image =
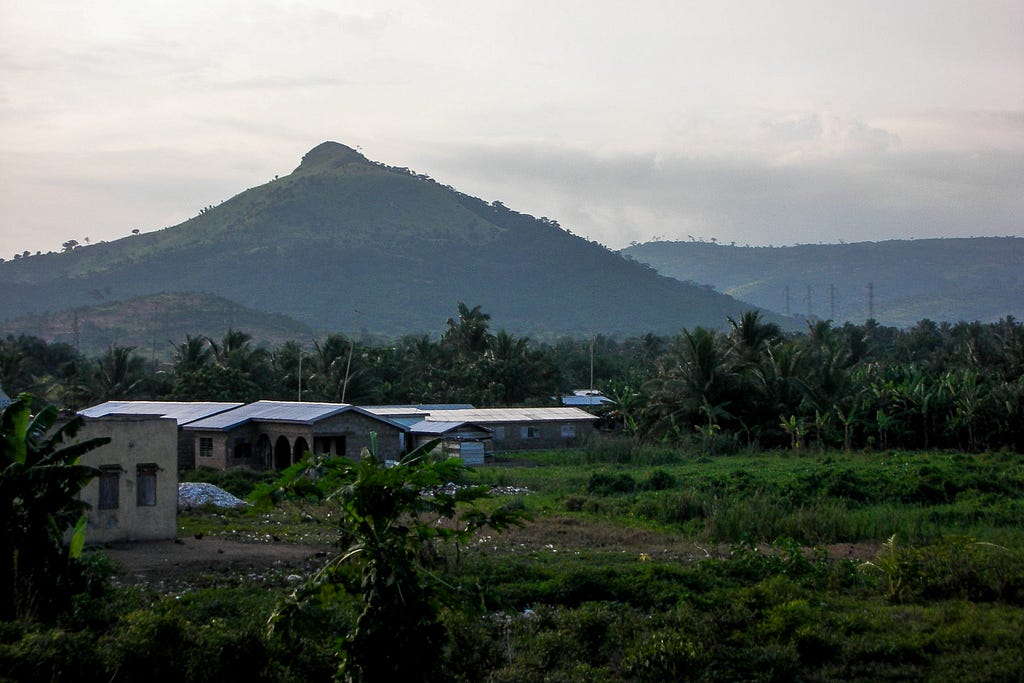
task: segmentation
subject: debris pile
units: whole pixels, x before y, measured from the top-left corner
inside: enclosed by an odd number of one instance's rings
[[[197,506],[210,505],[222,508],[234,508],[248,505],[245,501],[210,483],[203,483],[183,482],[178,485],[178,510],[187,510]]]
[[[423,492],[428,495],[434,495],[439,493],[449,495],[455,495],[458,490],[477,487],[470,485],[462,485],[450,482],[445,485],[434,487]],[[489,489],[489,494],[493,496],[526,494],[530,492],[527,487],[503,486],[494,486]]]

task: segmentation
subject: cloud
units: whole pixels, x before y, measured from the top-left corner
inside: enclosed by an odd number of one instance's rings
[[[817,115],[791,119],[766,129],[766,143],[746,154],[693,155],[679,149],[597,154],[582,148],[524,143],[455,146],[423,156],[427,172],[442,181],[524,211],[557,219],[563,226],[614,247],[659,236],[668,239],[687,239],[689,235],[726,242],[761,244],[850,241],[959,235],[1022,234],[1018,216],[1024,215],[1024,201],[1016,188],[1024,174],[1024,154],[995,150],[973,151],[903,149],[896,134],[862,123]]]

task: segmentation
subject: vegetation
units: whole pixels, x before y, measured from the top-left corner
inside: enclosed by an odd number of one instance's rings
[[[659,273],[682,280],[696,281],[766,309],[844,321],[860,321],[873,317],[883,324],[909,328],[924,317],[938,321],[977,320],[992,322],[1005,315],[1024,316],[1020,263],[1024,261],[1024,239],[1011,237],[901,240],[847,244],[809,244],[771,248],[729,245],[694,240],[687,242],[657,241],[629,246],[620,253],[656,268]]]
[[[1020,455],[892,451],[852,454],[841,452],[705,456],[696,451],[618,443],[568,452],[527,454],[515,467],[490,467],[462,474],[467,484],[527,487],[504,502],[534,517],[527,525],[498,536],[482,528],[468,543],[432,545],[433,553],[407,555],[397,566],[417,565],[416,577],[439,602],[429,621],[435,628],[430,655],[417,654],[417,642],[407,639],[394,651],[452,681],[736,681],[859,681],[1015,681],[1024,663],[1024,557],[1020,526],[1024,465]],[[331,580],[296,587],[283,577],[264,584],[231,574],[188,591],[111,587],[101,596],[79,595],[74,608],[54,624],[0,624],[0,675],[23,681],[79,680],[295,681],[328,679],[337,672],[339,653],[354,636],[375,581],[364,582],[375,537],[340,525],[316,494],[314,500],[273,510],[283,539],[325,532],[356,555],[335,554]],[[411,503],[423,489],[396,485],[420,474],[372,467],[355,476],[369,485],[357,504],[355,486],[341,489],[351,504],[379,506],[389,490]],[[264,513],[228,515],[195,512],[183,518],[183,536],[199,529],[235,538],[266,529]],[[391,516],[405,553],[419,541],[413,525]],[[951,487],[941,496],[919,480],[931,467]],[[821,536],[823,511],[837,528],[849,529],[843,536]],[[793,515],[790,523],[776,527],[761,518],[782,519],[781,512]],[[504,499],[478,500],[484,511]],[[389,616],[402,627],[410,612]],[[338,489],[318,478],[318,492]]]
[[[99,473],[97,469],[77,464],[81,455],[110,440],[102,438],[61,445],[76,434],[82,423],[81,417],[58,425],[58,411],[52,406],[47,406],[34,416],[30,414],[30,396],[23,395],[0,412],[0,621],[16,619],[51,618],[60,610],[66,608],[72,593],[81,579],[81,570],[77,562],[85,540],[85,504],[76,497],[84,485]],[[65,534],[72,529],[70,542],[65,542]]]
[[[545,338],[600,329],[612,334],[672,333],[680,326],[719,325],[726,315],[739,315],[745,305],[730,297],[657,275],[653,270],[560,228],[553,220],[521,214],[501,204],[470,197],[412,171],[371,162],[354,150],[332,142],[311,149],[295,172],[239,194],[177,226],[54,254],[27,257],[0,263],[0,320],[158,294],[204,291],[229,300],[237,307],[287,315],[315,330],[348,330],[396,337],[438,331],[454,302],[468,299],[481,304],[511,333]],[[199,324],[174,325],[174,318],[133,305],[132,325],[149,329],[140,342],[109,336],[98,347],[115,343],[145,348],[198,331]],[[224,311],[226,325],[252,330],[251,323]],[[82,310],[78,327],[84,336],[90,320]]]
[[[196,510],[180,517],[182,535],[228,536],[248,542],[333,544],[321,571],[296,579],[281,574],[201,576],[185,592],[176,586],[115,587],[70,580],[47,621],[0,620],[0,679],[323,681],[337,675],[365,681],[396,678],[465,681],[825,681],[1013,681],[1024,668],[1024,530],[1024,329],[1016,320],[948,325],[923,321],[909,329],[821,322],[793,335],[752,312],[731,319],[727,333],[696,327],[672,336],[539,343],[498,330],[481,307],[460,304],[440,338],[408,337],[390,345],[336,334],[318,340],[312,351],[289,342],[267,349],[236,329],[219,337],[187,336],[166,365],[139,364],[135,350],[114,346],[93,360],[25,336],[0,342],[0,369],[5,389],[36,387],[67,405],[83,405],[117,386],[125,398],[295,398],[371,403],[470,402],[480,405],[545,404],[560,392],[589,385],[590,372],[613,400],[602,417],[610,431],[578,450],[527,454],[473,472],[415,454],[400,466],[309,459],[272,486],[257,475],[198,473],[244,495],[256,487],[264,500],[282,490],[294,495],[270,512]],[[25,397],[4,429],[45,450],[56,444],[30,435],[45,433],[53,409],[39,412],[41,430],[18,430],[29,408]],[[533,521],[499,535],[508,511]],[[510,497],[476,498],[491,489],[510,492]],[[449,482],[469,487],[438,490]]]
[[[599,335],[589,342],[569,339],[543,343],[490,328],[490,315],[461,302],[440,339],[414,335],[389,344],[335,334],[316,340],[311,350],[289,341],[274,349],[256,345],[248,333],[230,328],[221,338],[186,335],[169,362],[154,366],[129,347],[112,346],[96,359],[83,358],[68,347],[22,336],[0,340],[0,382],[9,391],[28,390],[64,407],[79,408],[110,398],[253,401],[261,398],[309,400],[366,404],[469,403],[479,406],[548,405],[557,396],[594,383],[615,401],[603,416],[606,426],[619,429],[638,442],[696,446],[709,455],[753,448],[805,450],[902,449],[1024,450],[1024,327],[1010,316],[995,323],[938,324],[925,320],[905,331],[869,322],[863,325],[816,322],[802,334],[786,333],[753,311],[731,320],[728,333],[697,327],[667,339],[651,335],[618,341]]]
[[[344,458],[311,456],[285,471],[277,484],[259,488],[253,498],[267,507],[275,495],[287,494],[328,504],[326,519],[336,526],[341,552],[295,592],[285,607],[270,619],[291,632],[311,602],[322,610],[331,606],[349,583],[347,561],[359,566],[362,608],[351,635],[337,637],[340,672],[345,680],[369,683],[409,679],[425,681],[443,680],[436,655],[445,643],[440,613],[447,587],[426,558],[442,549],[438,542],[464,543],[484,526],[498,532],[522,516],[513,508],[501,507],[490,513],[468,505],[488,495],[485,487],[451,488],[467,469],[458,459],[436,460],[430,454],[440,441],[435,440],[416,449],[392,467],[385,467],[376,454],[366,450],[358,465]]]

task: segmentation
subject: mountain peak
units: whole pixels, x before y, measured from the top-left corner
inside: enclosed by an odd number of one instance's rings
[[[340,168],[342,166],[350,164],[366,164],[370,163],[366,157],[351,147],[332,141],[326,141],[316,146],[304,155],[298,170],[308,171],[314,169]]]

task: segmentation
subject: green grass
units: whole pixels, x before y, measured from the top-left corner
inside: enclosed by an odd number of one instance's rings
[[[915,543],[931,543],[946,535],[969,536],[996,543],[1021,545],[1024,535],[1019,519],[1024,518],[1024,456],[1010,454],[910,453],[895,451],[873,453],[769,454],[708,457],[654,457],[655,465],[622,464],[637,457],[616,453],[603,462],[582,450],[563,453],[527,454],[519,459],[535,466],[482,468],[478,474],[481,482],[530,488],[526,506],[540,515],[559,511],[610,518],[670,530],[710,542],[771,541],[781,537],[795,538],[807,544],[871,541],[881,542],[894,534]]]
[[[443,615],[450,643],[439,655],[447,681],[534,681],[1015,681],[1024,665],[1024,548],[1021,543],[1022,457],[995,453],[968,457],[953,453],[765,454],[697,458],[683,452],[582,451],[525,455],[516,466],[481,467],[470,477],[475,482],[529,487],[530,493],[493,502],[521,504],[534,514],[534,522],[506,545],[494,540],[442,554],[432,571],[456,594],[458,607]],[[336,668],[330,640],[351,630],[358,610],[358,589],[338,594],[334,611],[300,611],[268,630],[274,609],[287,604],[288,588],[250,585],[241,577],[237,585],[222,584],[165,596],[138,589],[115,589],[77,601],[75,611],[56,625],[0,624],[0,676],[21,680],[127,680],[145,670],[151,679],[173,674],[186,681],[326,680]],[[181,531],[260,541],[270,535],[292,542],[330,542],[333,528],[315,520],[316,510],[291,506],[267,514],[198,511],[180,516]],[[876,548],[867,559],[830,559],[823,546],[841,539]],[[697,547],[713,548],[713,555],[661,553],[658,547]]]

